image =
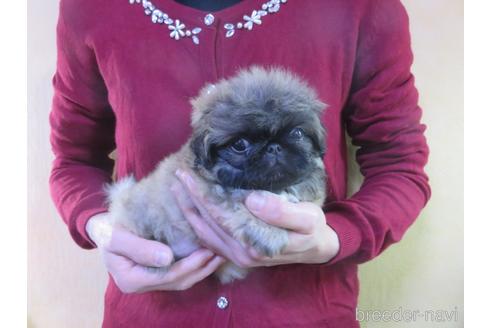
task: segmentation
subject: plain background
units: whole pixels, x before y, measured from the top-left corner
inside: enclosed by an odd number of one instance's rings
[[[403,241],[387,250],[384,254],[360,268],[361,292],[359,303],[359,310],[390,311],[396,315],[402,311],[448,311],[451,315],[456,309],[458,318],[448,322],[436,323],[419,316],[413,323],[402,320],[387,322],[362,321],[362,327],[463,327],[463,3],[459,0],[403,0],[410,16],[415,62],[413,69],[421,95],[420,104],[424,110],[424,122],[429,126],[426,134],[431,151],[430,160],[426,170],[430,177],[433,191],[432,198],[420,217],[406,235]],[[53,206],[48,191],[48,179],[52,156],[48,140],[49,131],[48,120],[52,94],[51,79],[55,69],[56,52],[55,45],[55,28],[59,1],[30,1],[28,8],[28,267],[28,321],[30,327],[96,327],[101,325],[104,290],[108,278],[96,251],[85,251],[75,245]],[[354,190],[360,178],[354,166],[351,178]]]

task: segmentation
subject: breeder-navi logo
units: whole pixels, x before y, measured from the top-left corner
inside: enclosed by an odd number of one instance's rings
[[[457,307],[452,310],[411,310],[400,307],[398,309],[392,310],[362,310],[356,309],[356,320],[362,322],[415,322],[419,321],[432,322],[458,322],[459,314]]]

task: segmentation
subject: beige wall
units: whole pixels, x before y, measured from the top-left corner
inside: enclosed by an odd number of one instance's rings
[[[463,3],[458,0],[404,0],[410,15],[415,57],[414,71],[420,91],[425,123],[429,126],[427,135],[431,150],[430,162],[427,168],[433,188],[433,197],[419,220],[410,230],[403,241],[388,250],[377,259],[361,267],[361,286],[360,309],[365,310],[416,311],[437,310],[460,311],[458,320],[440,324],[444,327],[463,327],[463,96]],[[30,327],[96,327],[101,323],[104,289],[107,277],[95,251],[84,251],[75,245],[53,207],[48,192],[48,174],[52,157],[48,141],[48,115],[52,93],[50,82],[55,63],[54,29],[56,22],[58,0],[30,1],[28,12],[28,64],[29,128],[28,249],[28,311]],[[412,323],[398,322],[363,322],[362,327],[434,327],[437,323],[427,322],[424,315]],[[355,185],[358,178],[354,173],[353,180]]]

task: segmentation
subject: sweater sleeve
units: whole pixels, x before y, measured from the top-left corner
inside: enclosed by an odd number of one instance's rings
[[[409,25],[407,13],[399,0],[370,0],[366,13],[361,20],[356,59],[351,91],[344,114],[346,127],[354,145],[358,147],[356,155],[364,180],[360,190],[350,198],[327,204],[326,221],[337,232],[340,243],[339,254],[329,262],[333,264],[348,257],[359,263],[365,262],[379,255],[385,248],[401,239],[404,233],[414,221],[431,195],[427,177],[423,169],[428,159],[428,149],[424,135],[425,126],[420,123],[422,112],[418,105],[418,95],[410,69],[413,59],[410,44]]]
[[[107,92],[103,79],[99,72],[94,52],[87,43],[80,22],[74,21],[73,25],[71,19],[78,14],[66,1],[61,1],[56,33],[57,37],[57,65],[53,80],[54,93],[50,117],[50,141],[55,157],[50,176],[50,189],[52,198],[59,213],[68,226],[71,235],[79,246],[89,249],[95,246],[86,233],[85,226],[90,217],[98,213],[107,211],[103,189],[104,184],[111,181],[113,162],[107,155],[115,148],[114,137],[115,118],[107,100]]]

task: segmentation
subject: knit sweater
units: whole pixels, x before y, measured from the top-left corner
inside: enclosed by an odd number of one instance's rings
[[[55,155],[50,181],[52,197],[75,242],[83,248],[95,248],[85,229],[86,222],[95,214],[108,211],[103,186],[111,180],[113,168],[118,178],[133,174],[138,180],[150,173],[165,156],[178,150],[190,135],[190,97],[196,96],[202,85],[234,74],[237,70],[251,65],[280,66],[293,71],[315,88],[321,100],[329,105],[322,118],[327,134],[327,149],[324,160],[328,178],[327,188],[326,221],[338,234],[340,245],[339,253],[328,263],[318,265],[296,264],[257,268],[244,280],[222,286],[212,275],[186,291],[122,294],[109,276],[105,302],[103,327],[358,327],[355,315],[358,292],[357,265],[375,257],[391,244],[399,241],[418,215],[430,196],[428,180],[423,170],[428,154],[417,93],[411,71],[412,58],[407,14],[399,0],[290,0],[280,5],[280,10],[260,17],[261,25],[253,21],[251,30],[237,27],[237,22],[246,23],[253,10],[259,10],[265,0],[246,0],[213,13],[213,21],[204,22],[207,12],[182,5],[172,0],[153,0],[153,4],[175,20],[171,25],[175,27],[184,24],[183,35],[170,29],[165,23],[153,23],[140,4],[114,0],[99,1],[61,0],[57,34],[57,69],[53,79],[54,95],[50,119],[52,148]],[[360,191],[347,198],[347,153],[345,139],[346,131],[358,148],[357,157],[364,179]],[[228,38],[224,23],[235,23],[235,33]],[[107,155],[116,148],[118,156],[116,165]],[[228,300],[227,307],[216,305],[220,296]],[[195,34],[191,32],[196,26],[202,30]]]

